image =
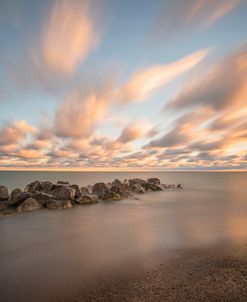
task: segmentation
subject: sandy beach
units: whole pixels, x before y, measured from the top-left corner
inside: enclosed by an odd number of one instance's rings
[[[95,282],[80,288],[74,296],[65,298],[63,301],[140,301],[196,302],[204,302],[208,301],[221,302],[235,302],[246,301],[247,293],[247,244],[243,245],[233,246],[229,245],[207,249],[174,250],[165,255],[161,251],[156,254],[149,256],[149,259],[139,259],[129,264],[120,272],[110,272],[104,276],[99,276]],[[144,269],[141,264],[142,260],[150,263],[149,269]]]

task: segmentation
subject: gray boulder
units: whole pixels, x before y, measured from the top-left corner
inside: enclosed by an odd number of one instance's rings
[[[32,195],[32,194],[28,192],[22,192],[22,191],[17,194],[12,197],[14,198],[10,198],[8,202],[8,205],[17,207],[27,199],[33,196]]]
[[[8,203],[9,195],[8,190],[6,186],[2,186],[1,184],[0,189],[0,211],[4,210],[7,207]]]
[[[71,204],[70,200],[61,200],[49,199],[49,200],[46,205],[47,208],[50,209],[63,209],[72,208],[72,204]]]
[[[128,188],[127,190],[121,188],[124,188],[124,186],[122,186],[122,182],[120,185],[116,185],[116,184],[111,186],[110,191],[113,193],[117,194],[122,198],[126,198],[130,196],[131,196],[130,188],[127,184]]]
[[[114,192],[113,192],[109,189],[108,188],[105,183],[97,183],[93,185],[92,193],[97,195],[99,198],[99,199],[111,201],[109,200],[120,200],[121,198],[122,197],[118,194]]]
[[[10,200],[12,200],[21,192],[23,191],[19,188],[17,188],[13,190],[10,195]]]
[[[40,203],[35,199],[30,197],[31,198],[27,198],[23,203],[18,206],[17,211],[20,212],[27,212],[35,210],[42,208],[41,207]]]
[[[45,206],[49,200],[51,197],[52,199],[52,195],[41,192],[36,192],[38,193],[34,193],[32,196],[34,199],[38,201],[41,206]]]
[[[153,183],[149,183],[149,181],[147,185],[147,190],[156,191],[162,191],[163,189],[163,187],[161,185]]]
[[[6,186],[0,185],[0,201],[7,201],[9,198],[8,188]]]
[[[59,181],[61,180],[57,181],[57,184],[62,185],[68,185],[69,187],[70,183],[67,181]]]
[[[48,194],[56,187],[51,182],[47,181],[42,182],[40,181],[34,181],[26,186],[25,191],[32,193],[39,192],[43,192]]]
[[[73,184],[68,187],[75,189],[75,198],[79,198],[81,194],[81,192],[79,186],[75,184]]]
[[[112,187],[113,185],[120,186],[121,186],[122,182],[118,179],[115,179],[112,183]]]
[[[92,187],[93,186],[90,186],[91,188],[88,188],[89,186],[87,187],[81,187],[80,190],[81,194],[90,194],[91,191],[92,193]],[[89,189],[90,189],[91,189],[90,191]]]
[[[73,188],[62,185],[59,185],[51,192],[52,196],[53,199],[58,200],[70,200],[70,201],[74,199],[75,197],[76,190]]]
[[[148,178],[147,181],[148,183],[157,184],[155,185],[160,185],[161,183],[159,178]]]
[[[141,194],[145,193],[145,188],[144,190],[143,186],[138,183],[133,183],[135,184],[131,185],[131,190],[135,193]]]
[[[147,184],[148,182],[142,179],[136,178],[132,179],[129,179],[129,181],[130,187],[131,187],[136,184],[141,185],[145,191],[147,188]]]
[[[104,199],[105,193],[105,192],[109,191],[109,190],[106,185],[105,183],[96,183],[93,185],[92,192],[92,193],[98,195],[98,196],[100,199]]]
[[[97,195],[89,194],[83,194],[79,197],[80,198],[76,200],[76,203],[80,205],[91,204],[97,203],[98,201],[98,197]]]

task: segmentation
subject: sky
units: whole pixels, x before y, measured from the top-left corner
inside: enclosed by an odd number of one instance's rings
[[[247,0],[124,0],[11,0],[0,0],[0,170],[153,170],[157,171],[184,170],[247,170]]]

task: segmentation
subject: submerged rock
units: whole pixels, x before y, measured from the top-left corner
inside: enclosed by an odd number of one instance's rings
[[[36,210],[40,208],[41,208],[41,206],[39,202],[35,199],[30,197],[31,198],[27,198],[23,203],[18,206],[17,211],[20,212],[26,212]]]
[[[72,208],[72,204],[71,204],[70,200],[61,200],[49,199],[46,205],[47,208],[50,209],[63,209]]]
[[[76,201],[77,204],[82,205],[89,204],[93,204],[98,202],[98,197],[97,195],[89,194],[82,194]]]

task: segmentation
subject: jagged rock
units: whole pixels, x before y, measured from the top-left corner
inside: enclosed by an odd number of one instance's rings
[[[71,184],[67,181],[59,181],[61,180],[57,181],[57,184],[62,185],[69,185]]]
[[[51,192],[52,196],[53,199],[58,200],[70,200],[70,201],[74,199],[75,197],[76,190],[73,188],[62,185],[59,185]]]
[[[12,198],[9,199],[8,204],[8,205],[17,207],[27,199],[33,196],[32,195],[32,194],[28,192],[24,191],[24,192],[21,191]]]
[[[148,182],[147,186],[147,190],[156,191],[162,191],[163,189],[161,185],[153,183]]]
[[[115,186],[119,186],[123,183],[118,179],[115,179],[112,183],[112,186],[117,185]]]
[[[90,192],[88,188],[89,187],[81,187],[80,190],[81,194],[90,194]]]
[[[14,189],[11,193],[10,198],[10,200],[12,200],[21,192],[23,191],[19,188]]]
[[[38,201],[41,206],[45,206],[50,198],[52,198],[52,195],[41,192],[36,192],[38,193],[35,193],[31,196]]]
[[[98,195],[99,198],[103,200],[120,200],[121,198],[122,197],[118,194],[109,190],[105,183],[97,183],[93,186],[92,193]]]
[[[160,185],[161,183],[159,178],[148,178],[147,180],[148,182],[153,184]]]
[[[47,208],[50,209],[61,209],[72,208],[72,205],[70,201],[68,200],[61,200],[49,199],[46,205]]]
[[[120,185],[116,185],[116,184],[111,186],[110,191],[114,193],[119,195],[119,196],[123,198],[127,198],[127,197],[131,196],[130,188],[128,185],[128,190],[126,190],[122,189],[123,185],[122,187],[123,184],[121,183]]]
[[[106,185],[107,189],[109,190],[111,188],[112,184],[113,183],[108,182]]]
[[[143,186],[138,183],[133,183],[135,184],[131,185],[131,190],[135,193],[136,193],[140,194],[145,193],[145,188],[144,190]]]
[[[147,184],[148,182],[142,179],[136,178],[133,179],[129,179],[129,181],[130,187],[131,187],[136,184],[138,184],[142,186],[145,191],[147,187]]]
[[[109,191],[105,183],[96,183],[93,185],[92,192],[92,193],[98,195],[99,198],[102,199],[104,198],[105,194],[105,192]]]
[[[132,190],[130,188],[129,182],[127,180],[123,182],[119,181],[121,180],[115,179],[112,183],[112,187],[118,186],[116,187],[120,188],[118,189],[124,191],[128,191]]]
[[[93,186],[91,185],[87,185],[86,189],[87,188],[90,194],[91,193],[92,193]]]
[[[40,181],[34,181],[26,186],[25,191],[32,193],[39,192],[43,192],[48,194],[56,187],[51,182],[47,181],[42,182]]]
[[[30,197],[31,198],[27,198],[23,203],[18,206],[17,211],[20,212],[26,212],[36,210],[40,208],[41,208],[41,206],[39,202],[35,199]]]
[[[76,200],[76,204],[77,203],[80,205],[89,204],[93,204],[98,202],[98,197],[97,195],[89,194],[83,194]]]
[[[73,184],[68,187],[75,189],[75,198],[79,198],[81,194],[81,192],[79,186],[75,184]]]
[[[111,201],[117,201],[122,199],[122,198],[119,194],[112,192],[109,190],[108,190],[104,192],[104,197],[103,195],[102,200]]]
[[[7,201],[9,198],[8,188],[6,186],[0,185],[0,201]]]

